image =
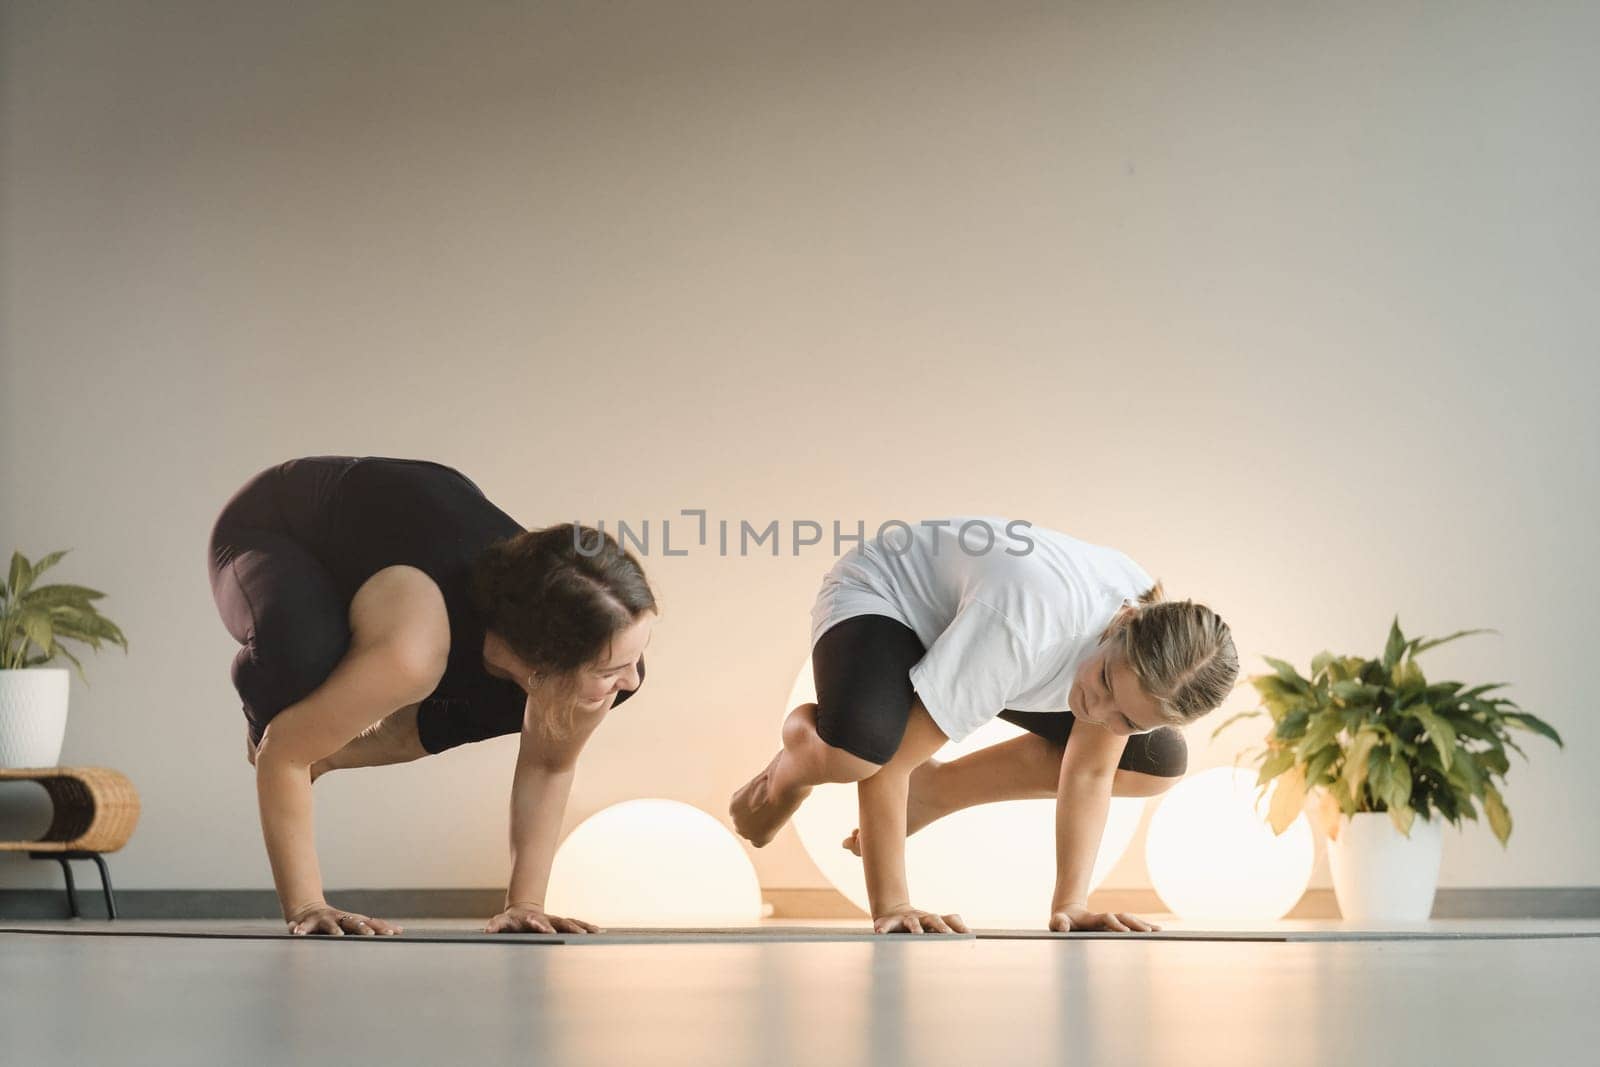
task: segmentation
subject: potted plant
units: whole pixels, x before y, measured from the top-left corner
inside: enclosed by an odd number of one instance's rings
[[[1283,833],[1315,793],[1315,820],[1326,834],[1336,896],[1345,919],[1419,921],[1429,917],[1439,874],[1442,822],[1478,819],[1478,804],[1503,847],[1512,832],[1511,816],[1495,783],[1509,770],[1508,748],[1527,758],[1512,736],[1514,730],[1530,731],[1563,745],[1556,730],[1509,699],[1490,695],[1507,683],[1467,686],[1457,681],[1428,682],[1415,658],[1432,647],[1485,630],[1466,630],[1435,640],[1405,637],[1395,618],[1381,659],[1320,653],[1312,661],[1309,679],[1284,660],[1264,657],[1275,673],[1249,677],[1263,706],[1233,716],[1214,731],[1213,738],[1234,722],[1266,713],[1273,722],[1263,747],[1243,753],[1259,764],[1258,786],[1277,782],[1267,815],[1275,833]]]
[[[68,705],[68,671],[47,667],[59,657],[71,662],[83,678],[81,661],[61,642],[80,641],[98,651],[104,641],[128,648],[120,628],[100,614],[92,602],[104,596],[100,592],[73,584],[35,585],[37,578],[67,554],[63,551],[50,554],[33,564],[19,552],[13,555],[7,577],[0,585],[0,768],[56,766],[63,745]]]

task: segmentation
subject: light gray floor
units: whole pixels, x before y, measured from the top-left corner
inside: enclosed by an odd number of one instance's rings
[[[1600,1041],[1600,937],[1312,942],[1099,940],[921,940],[592,944],[412,943],[362,947],[320,941],[68,936],[0,932],[0,1061],[19,1064],[428,1063],[876,1065],[929,1064],[1127,1063],[1248,1065],[1390,1063],[1479,1064],[1589,1062]],[[1600,932],[1598,923],[1430,923],[1439,931],[1536,934]],[[471,924],[433,921],[422,927],[465,932]],[[260,928],[260,924],[208,923],[208,929]],[[59,924],[7,923],[37,930]],[[1274,924],[1326,929],[1338,924]]]

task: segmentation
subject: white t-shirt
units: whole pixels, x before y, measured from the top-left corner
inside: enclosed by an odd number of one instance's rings
[[[827,574],[812,610],[812,643],[838,621],[875,613],[899,620],[915,632],[928,651],[910,670],[910,680],[934,720],[951,741],[959,741],[1004,710],[1069,713],[1068,694],[1078,667],[1094,651],[1100,634],[1124,603],[1134,603],[1155,581],[1125,554],[1040,527],[989,517],[952,517],[943,525],[888,529],[882,542],[873,538],[842,556]]]

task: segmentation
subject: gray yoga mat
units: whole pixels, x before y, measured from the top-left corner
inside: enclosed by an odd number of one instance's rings
[[[598,944],[815,942],[870,941],[883,938],[869,929],[795,926],[776,928],[610,928],[600,934],[485,934],[471,930],[409,926],[403,934],[388,936],[296,936],[264,926],[248,929],[161,926],[152,924],[134,927],[116,923],[101,923],[92,927],[43,924],[25,926],[0,926],[0,933],[72,936],[190,938],[199,939],[322,941],[375,943]],[[941,936],[945,940],[975,940],[974,934]]]
[[[976,936],[980,940],[1097,940],[1267,942],[1453,941],[1550,939],[1554,938],[1600,938],[1600,929],[1582,930],[1450,930],[1446,929],[1390,930],[1335,930],[1331,929],[1267,931],[1225,930],[1164,930],[1134,934],[1098,931],[1059,933],[1042,930],[979,930]]]
[[[140,937],[239,940],[279,940],[332,942],[462,944],[466,943],[554,945],[837,942],[875,942],[912,939],[912,934],[879,935],[861,927],[795,926],[748,928],[613,928],[599,934],[484,934],[468,928],[409,925],[405,934],[393,936],[293,937],[270,923],[136,922],[83,921],[0,926],[0,933],[87,937]],[[1323,942],[1525,940],[1600,937],[1600,923],[1553,929],[1543,924],[1512,922],[1498,928],[1491,924],[1458,928],[1369,929],[1313,928],[1262,930],[1225,929],[1221,930],[1173,929],[1134,934],[1102,932],[1057,933],[1039,929],[981,929],[972,934],[920,935],[919,940],[937,941],[1010,940],[1082,941]]]

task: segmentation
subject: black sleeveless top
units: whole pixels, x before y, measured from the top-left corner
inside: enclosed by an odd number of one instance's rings
[[[470,596],[470,568],[477,555],[491,543],[523,532],[523,527],[489,501],[475,483],[455,469],[430,461],[376,457],[307,457],[280,465],[282,514],[295,537],[321,561],[347,602],[374,573],[392,565],[410,565],[429,575],[441,590],[449,619],[450,647],[446,669],[436,689],[418,705],[418,731],[423,748],[431,754],[466,743],[521,731],[526,695],[518,683],[489,675],[483,660],[485,625]],[[622,704],[634,691],[621,690],[612,705]],[[643,657],[636,666],[643,681]]]

